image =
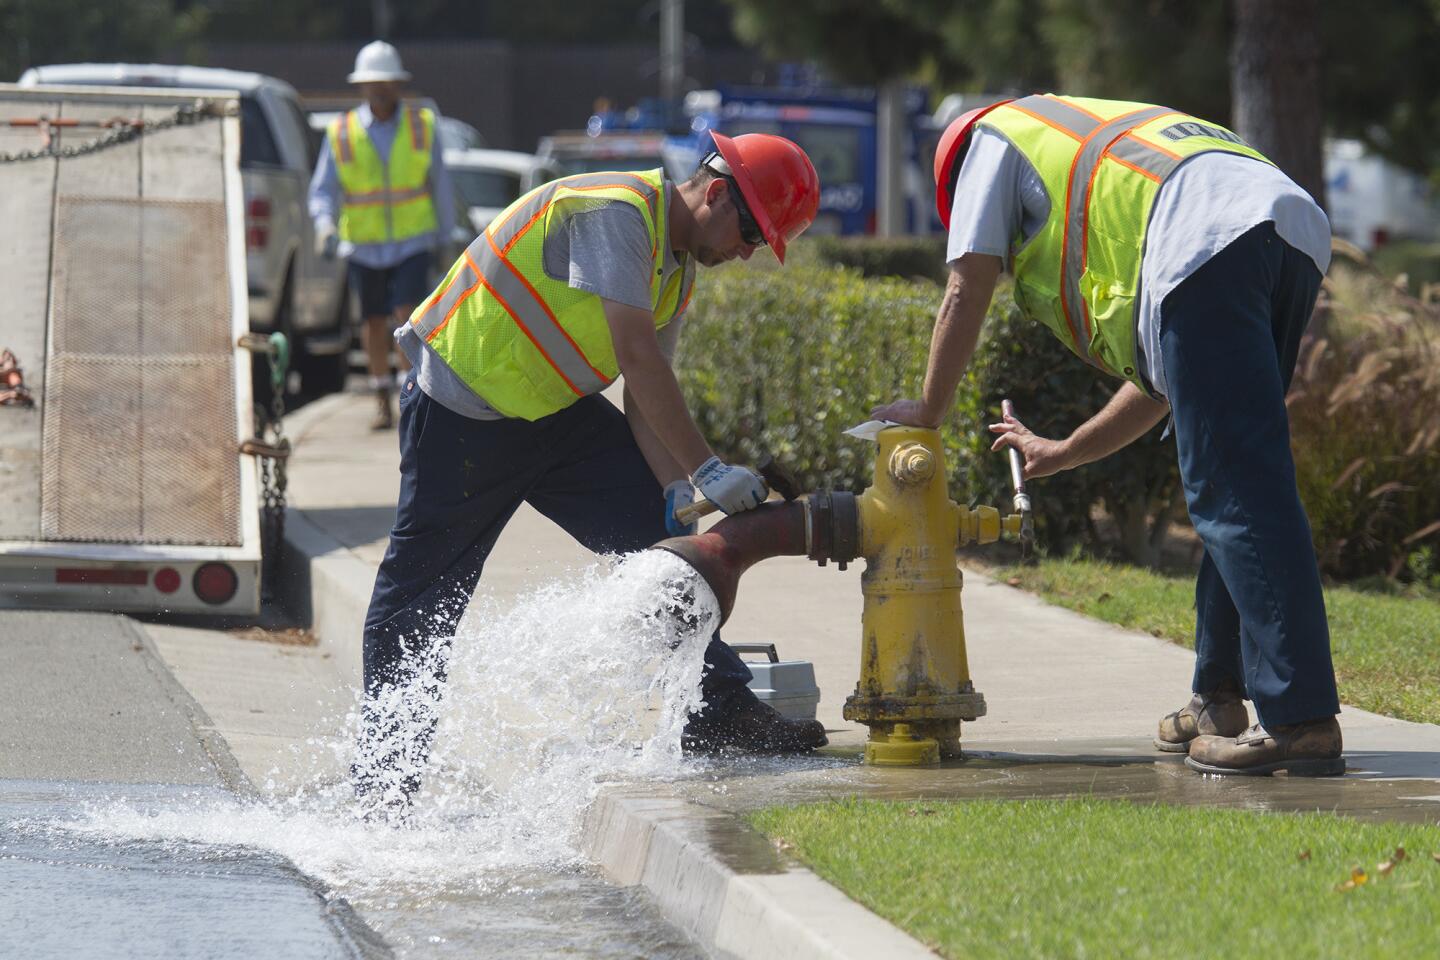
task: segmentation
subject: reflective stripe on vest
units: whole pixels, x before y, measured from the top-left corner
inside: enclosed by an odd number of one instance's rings
[[[1055,330],[1086,361],[1145,388],[1135,368],[1134,326],[1144,239],[1151,206],[1161,184],[1189,157],[1217,149],[1268,161],[1228,130],[1199,122],[1179,111],[1153,105],[1034,95],[998,107],[979,122],[1009,139],[1038,172],[1052,203],[1048,222],[1032,237],[1015,241],[1016,293],[1026,292],[1026,309]],[[1158,122],[1170,116],[1181,120],[1157,131]],[[1037,292],[1051,298],[1052,309],[1032,296]],[[1174,150],[1155,142],[1160,137],[1175,144]]]
[[[507,254],[533,227],[542,223],[557,192],[562,188],[572,191],[624,189],[634,193],[645,203],[654,224],[661,200],[657,189],[642,177],[628,173],[597,173],[569,177],[537,188],[498,217],[465,251],[463,264],[410,321],[428,344],[449,324],[468,299],[483,286],[577,397],[597,393],[613,381],[590,361],[537,290],[507,258]],[[653,231],[652,258],[657,254],[661,230]]]

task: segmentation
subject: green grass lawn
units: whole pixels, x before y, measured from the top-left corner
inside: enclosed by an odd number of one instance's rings
[[[750,816],[753,824],[853,898],[929,945],[953,958],[1150,958],[1219,957],[1332,958],[1440,956],[1440,827],[1363,823],[1328,814],[1285,814],[1178,807],[1087,799],[1010,801],[888,802],[849,799],[809,806],[768,808]],[[1356,866],[1368,872],[1365,883],[1338,891]],[[1392,858],[1400,845],[1406,855],[1384,876],[1376,866]]]
[[[1367,710],[1412,721],[1440,723],[1440,601],[1430,597],[1389,596],[1334,586],[1326,590],[1334,662],[1342,701]],[[1192,648],[1195,619],[1193,576],[1167,575],[1128,565],[1077,559],[1044,559],[1036,565],[997,568],[989,572],[1051,602],[1101,620],[1138,629]]]

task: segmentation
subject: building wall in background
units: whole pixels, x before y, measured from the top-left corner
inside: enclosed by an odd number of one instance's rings
[[[658,51],[652,46],[512,45],[501,41],[461,40],[453,41],[405,41],[397,44],[407,70],[413,75],[409,90],[435,98],[443,113],[475,125],[491,147],[533,151],[539,137],[559,129],[581,129],[601,96],[620,108],[658,93]],[[321,43],[256,43],[212,44],[205,47],[202,65],[260,72],[291,82],[307,99],[359,99],[345,82],[358,48],[354,43]],[[720,83],[752,83],[769,79],[769,65],[756,54],[741,50],[707,52],[687,59],[686,68],[694,89]]]

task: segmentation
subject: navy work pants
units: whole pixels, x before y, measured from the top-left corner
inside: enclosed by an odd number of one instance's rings
[[[623,553],[643,549],[667,537],[662,491],[634,440],[625,416],[602,396],[588,396],[557,413],[534,422],[517,419],[482,421],[458,415],[427,396],[410,376],[402,389],[400,403],[401,488],[396,523],[378,572],[364,630],[364,683],[367,696],[374,696],[383,685],[406,680],[415,657],[452,637],[479,579],[486,558],[521,501],[526,501],[592,551]],[[709,707],[722,708],[727,697],[752,679],[748,667],[716,635],[706,649],[702,690]]]
[[[1212,692],[1226,676],[1237,681],[1252,699],[1261,722],[1271,727],[1331,716],[1339,711],[1321,583],[1308,520],[1298,494],[1285,400],[1305,328],[1316,300],[1322,276],[1308,257],[1281,240],[1269,222],[1242,235],[1183,282],[1163,302],[1160,340],[1187,507],[1205,551],[1197,580],[1195,692]]]

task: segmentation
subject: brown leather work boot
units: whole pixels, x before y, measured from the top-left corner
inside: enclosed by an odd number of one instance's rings
[[[377,416],[371,421],[371,429],[377,431],[393,428],[393,418],[390,399],[390,391],[385,388],[378,388],[376,392],[378,407]]]
[[[1242,733],[1248,725],[1249,717],[1238,685],[1232,680],[1226,680],[1215,690],[1206,694],[1195,694],[1185,707],[1162,718],[1154,745],[1163,752],[1185,753],[1195,737],[1207,735],[1234,737]]]
[[[1294,776],[1336,776],[1345,772],[1341,731],[1336,718],[1332,716],[1291,725],[1277,726],[1271,731],[1256,723],[1238,737],[1201,736],[1191,745],[1186,765],[1198,771],[1213,774],[1268,775],[1282,771]]]

